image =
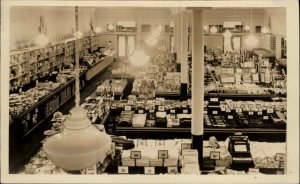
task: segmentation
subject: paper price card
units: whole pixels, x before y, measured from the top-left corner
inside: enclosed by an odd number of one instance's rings
[[[275,160],[277,161],[284,162],[286,159],[286,155],[282,153],[276,153]]]
[[[267,113],[273,113],[273,108],[267,108]]]
[[[187,149],[191,149],[191,143],[181,143],[181,151]]]
[[[141,146],[147,146],[147,140],[138,139],[137,141],[137,145],[138,147]]]
[[[139,114],[143,114],[144,112],[144,110],[138,110],[138,111]]]
[[[159,106],[158,109],[160,111],[165,111],[165,107],[163,106]]]
[[[184,111],[183,109],[183,114],[187,114],[188,112],[188,110],[186,108]]]
[[[156,140],[155,142],[155,146],[165,146],[165,141],[163,140]]]
[[[126,106],[124,107],[125,111],[131,111],[131,106]]]
[[[133,100],[128,100],[128,104],[131,105],[133,105]]]
[[[220,152],[218,151],[210,151],[210,159],[215,160],[219,160],[220,158]]]
[[[131,151],[130,154],[130,158],[133,159],[141,159],[141,151]]]
[[[178,167],[174,166],[170,167],[168,167],[167,170],[168,170],[168,174],[177,174],[178,172]]]
[[[257,114],[258,115],[262,115],[262,111],[258,111]]]
[[[218,98],[210,98],[210,101],[213,102],[218,102]]]
[[[240,108],[236,108],[236,112],[239,113],[243,112],[242,111],[242,109]]]
[[[144,172],[145,174],[154,175],[155,173],[155,168],[153,167],[144,167]]]
[[[175,110],[173,109],[171,109],[170,112],[171,114],[175,114]]]
[[[158,159],[167,159],[168,157],[168,150],[158,150]]]
[[[263,119],[266,120],[268,119],[268,116],[263,116]]]
[[[228,119],[233,119],[233,116],[232,115],[228,115]]]
[[[254,112],[250,111],[247,113],[250,115],[254,115]]]
[[[128,174],[129,172],[128,166],[118,166],[118,173],[121,174]]]
[[[219,113],[217,111],[213,111],[212,114],[217,115]]]

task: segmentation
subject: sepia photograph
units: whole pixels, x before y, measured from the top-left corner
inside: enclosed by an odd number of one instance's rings
[[[295,0],[215,1],[77,1],[3,0],[1,4],[1,109],[1,183],[283,183],[299,183],[299,2]]]

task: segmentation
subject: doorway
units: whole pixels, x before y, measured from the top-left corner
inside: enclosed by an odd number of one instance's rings
[[[118,56],[120,60],[123,60],[127,58],[132,55],[135,49],[135,42],[136,44],[135,36],[133,35],[119,35],[118,38]]]

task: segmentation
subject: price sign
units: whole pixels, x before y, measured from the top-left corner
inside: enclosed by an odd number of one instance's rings
[[[249,115],[252,115],[255,114],[251,111],[248,112]]]
[[[138,110],[138,111],[139,114],[143,114],[144,112],[144,110]]]
[[[158,109],[160,111],[165,111],[165,107],[163,106],[159,106]]]
[[[118,173],[121,174],[128,174],[129,172],[128,166],[118,166]]]
[[[175,110],[173,109],[171,109],[170,112],[171,114],[175,114]]]
[[[130,158],[133,159],[141,159],[141,151],[131,151],[130,154]]]
[[[153,167],[144,167],[144,172],[145,174],[154,175],[155,173],[155,168]]]
[[[267,108],[267,113],[273,113],[273,108]]]
[[[219,113],[217,111],[213,111],[212,114],[217,115]]]
[[[96,165],[92,167],[90,167],[85,169],[85,174],[90,175],[96,175],[97,173],[97,169]]]
[[[124,107],[125,111],[131,111],[131,106],[126,106]]]
[[[233,119],[233,116],[232,115],[228,115],[228,119]]]
[[[158,159],[167,159],[168,157],[168,150],[158,150]]]
[[[147,140],[138,139],[137,142],[137,146],[147,146]]]
[[[165,146],[165,141],[163,140],[156,140],[155,142],[155,146]]]
[[[170,167],[168,167],[167,170],[168,170],[168,174],[177,174],[178,172],[178,167],[174,166]]]
[[[128,105],[133,105],[133,103],[134,105],[133,100],[128,100]]]
[[[231,109],[227,108],[226,111],[228,113],[232,112],[231,111]]]
[[[185,109],[184,111],[183,109],[183,114],[187,114],[188,112],[189,111]]]
[[[218,102],[218,98],[210,98],[210,102]]]
[[[266,120],[268,119],[268,116],[263,116],[263,119]]]
[[[187,149],[191,149],[191,143],[181,143],[181,151]]]
[[[262,111],[258,111],[257,113],[258,115],[262,115]]]
[[[220,158],[220,152],[218,151],[210,151],[210,159],[215,160],[219,160]]]
[[[275,160],[277,161],[284,162],[286,158],[286,155],[282,153],[276,153]]]

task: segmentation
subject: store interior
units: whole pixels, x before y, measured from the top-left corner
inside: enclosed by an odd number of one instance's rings
[[[284,174],[286,170],[287,90],[287,64],[286,9],[275,7],[232,8],[164,7],[74,7],[60,6],[42,7],[26,6],[10,8],[9,25],[10,70],[9,75],[9,174],[76,174],[80,175],[95,174],[187,174],[204,175],[208,174],[225,175]]]

